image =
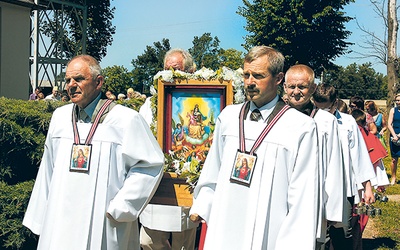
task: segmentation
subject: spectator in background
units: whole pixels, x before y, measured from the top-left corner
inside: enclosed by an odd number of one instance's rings
[[[44,98],[46,99],[44,100],[59,101],[61,100],[61,98],[58,87],[56,86],[54,86],[52,90],[52,93]]]
[[[105,94],[108,99],[112,99],[109,97],[112,97],[113,93],[111,92],[113,91],[107,90]]]
[[[61,100],[63,102],[69,102],[70,100],[69,95],[62,95]]]
[[[124,95],[126,94],[121,93],[119,94],[118,95],[118,100],[123,101],[124,101],[126,96]]]
[[[358,96],[353,96],[355,97],[351,97],[349,101],[350,112],[355,109],[358,109],[364,112],[365,112],[364,109],[365,107],[364,100],[362,97]],[[378,131],[373,118],[370,114],[366,113],[366,123],[365,128],[371,133],[375,135],[379,132]]]
[[[129,100],[133,98],[134,96],[134,89],[133,88],[129,88],[127,91],[127,95],[126,100]]]
[[[365,129],[366,119],[366,113],[361,110],[354,109],[351,114],[353,116],[357,123],[366,144],[368,152],[376,174],[376,178],[377,184],[374,188],[378,191],[381,192],[385,191],[386,186],[390,184],[388,179],[384,165],[382,159],[388,155],[386,150],[382,144],[376,136],[369,132]]]
[[[70,100],[70,98],[67,91],[65,90],[63,90],[61,94],[61,101],[64,102],[69,102]]]
[[[388,121],[387,126],[391,136],[389,141],[390,151],[392,159],[391,166],[391,185],[394,185],[396,182],[396,178],[398,159],[400,155],[400,93],[398,93],[395,97],[395,106],[389,110]]]
[[[42,92],[42,89],[40,87],[36,87],[34,93],[30,94],[29,99],[30,100],[36,100],[38,98],[38,94]]]
[[[376,136],[380,139],[384,146],[386,147],[386,143],[384,141],[384,133],[386,132],[387,128],[387,124],[385,116],[380,112],[379,111],[377,106],[374,101],[366,101],[365,105],[365,109],[368,114],[369,114],[373,117],[375,124],[377,128],[377,132]]]
[[[44,92],[39,92],[41,93],[38,93],[36,101],[43,100],[45,99],[45,97],[43,93]]]
[[[337,98],[336,101],[335,107],[336,106],[337,106],[337,110],[341,112],[342,113],[348,114],[349,113],[349,109],[347,104],[341,99]]]
[[[109,95],[108,99],[116,101],[114,100],[117,100],[117,97],[113,94],[112,94],[110,95]]]

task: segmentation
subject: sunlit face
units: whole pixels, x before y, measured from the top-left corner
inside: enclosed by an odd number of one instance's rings
[[[175,54],[171,54],[166,60],[164,67],[165,70],[170,70],[168,69],[172,68],[175,70],[185,71],[184,70],[184,65],[183,63],[184,59],[182,55],[183,54],[177,53],[173,53]]]
[[[300,109],[305,105],[309,103],[310,100],[315,89],[315,84],[309,82],[309,76],[303,71],[294,71],[287,73],[286,78],[284,85],[284,89],[287,95],[288,101],[291,106]]]
[[[395,101],[395,105],[396,107],[400,108],[400,96],[396,96]]]
[[[269,63],[266,55],[258,58],[251,62],[245,62],[244,65],[243,76],[244,74],[244,85],[246,96],[249,100],[253,101],[256,106],[260,107],[268,103],[274,99],[277,95],[278,87],[283,78],[283,74],[282,72],[273,77],[269,71],[268,72]]]
[[[353,103],[350,102],[349,105],[349,107],[351,111],[357,109],[359,109],[358,106]]]
[[[67,67],[65,79],[66,83],[66,89],[70,97],[72,102],[78,105],[79,107],[84,108],[96,98],[100,94],[103,81],[103,77],[99,74],[94,80],[90,70],[89,66],[86,62],[79,58],[77,58],[69,63],[68,67]]]

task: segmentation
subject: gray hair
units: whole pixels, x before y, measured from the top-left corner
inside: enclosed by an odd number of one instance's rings
[[[72,61],[76,59],[80,59],[88,64],[91,74],[93,79],[96,79],[97,76],[102,74],[102,70],[100,65],[98,61],[93,57],[89,55],[83,54],[82,55],[78,55],[74,57],[68,62],[67,67]]]
[[[275,49],[274,48],[262,45],[263,46],[256,46],[250,49],[244,59],[244,62],[249,63],[263,56],[267,56],[269,64],[268,71],[274,76],[278,74],[283,71],[284,67],[284,61],[285,59],[282,53]]]
[[[167,51],[164,57],[164,65],[165,65],[168,58],[169,57],[174,54],[181,54],[183,58],[183,64],[185,73],[186,72],[193,73],[196,69],[196,65],[195,65],[191,54],[185,50],[180,48],[176,48],[172,49],[169,49],[171,50]]]

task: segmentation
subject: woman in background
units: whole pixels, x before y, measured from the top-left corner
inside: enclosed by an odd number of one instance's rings
[[[391,108],[389,113],[387,126],[391,136],[389,142],[391,155],[392,159],[391,166],[391,183],[393,186],[396,182],[396,177],[398,158],[400,155],[400,134],[399,136],[400,130],[400,93],[398,93],[395,97],[395,107]]]
[[[366,101],[365,105],[365,109],[373,118],[377,127],[377,131],[378,131],[376,135],[379,139],[383,138],[383,136],[387,129],[387,124],[386,119],[384,116],[381,112],[379,112],[378,108],[374,101]],[[385,146],[386,146],[386,144],[382,144]]]

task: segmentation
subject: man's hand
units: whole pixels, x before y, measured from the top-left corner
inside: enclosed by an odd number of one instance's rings
[[[197,223],[197,222],[201,222],[203,220],[198,214],[194,213],[195,214],[191,214],[189,218],[190,218],[191,221]]]
[[[366,181],[368,182],[363,183],[364,189],[364,200],[366,204],[371,204],[375,202],[375,197],[373,193],[372,188],[370,181]]]
[[[111,214],[107,213],[106,212],[106,217],[111,221],[109,222],[118,223],[112,216]]]

